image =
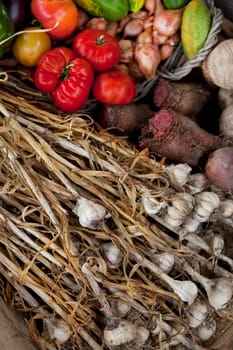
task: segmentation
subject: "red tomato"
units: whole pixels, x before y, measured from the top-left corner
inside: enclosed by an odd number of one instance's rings
[[[73,49],[79,57],[85,58],[91,64],[93,69],[97,72],[101,72],[113,68],[117,64],[120,59],[121,55],[120,47],[118,41],[112,36],[106,32],[101,30],[85,29],[75,36],[73,42]]]
[[[96,100],[103,103],[108,104],[117,104],[119,105],[131,103],[134,99],[136,95],[136,87],[134,82],[130,76],[120,71],[111,70],[106,72],[100,73],[96,78],[93,87],[93,94]]]
[[[34,77],[34,81],[35,85],[40,91],[49,93],[51,98],[55,103],[57,107],[66,112],[71,113],[75,112],[84,106],[88,98],[94,78],[94,73],[89,63],[84,59],[75,57],[74,53],[71,49],[64,47],[57,47],[46,52],[42,57],[37,66]]]
[[[71,35],[77,27],[78,21],[78,8],[72,0],[31,0],[31,11],[33,15],[41,24],[44,29],[55,28],[48,32],[52,39],[59,40],[65,39]]]

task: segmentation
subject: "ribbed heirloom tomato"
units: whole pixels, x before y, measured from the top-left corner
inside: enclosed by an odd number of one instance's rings
[[[101,30],[85,29],[79,33],[74,37],[73,44],[73,49],[79,57],[85,58],[91,65],[94,71],[99,72],[107,70],[113,68],[117,64],[120,59],[121,55],[120,48],[118,41],[112,36],[106,32]]]
[[[72,113],[77,111],[84,106],[89,97],[89,95],[94,78],[94,73],[89,63],[85,60],[81,58],[77,58],[72,50],[66,47],[56,47],[46,52],[42,57],[37,66],[34,77],[34,82],[36,87],[43,92],[49,93],[51,98],[55,103],[56,106],[65,112]]]
[[[77,27],[78,21],[78,8],[72,0],[31,0],[31,11],[33,15],[41,24],[43,28],[47,29],[54,28],[48,32],[52,39],[59,40],[65,39],[73,33]]]

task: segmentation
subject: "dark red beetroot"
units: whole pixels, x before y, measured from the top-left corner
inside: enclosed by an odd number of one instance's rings
[[[211,95],[209,90],[201,84],[181,82],[174,82],[163,79],[160,79],[157,86],[155,87],[154,92],[153,100],[155,106],[161,109],[170,109],[176,112],[187,116],[194,117],[198,115],[204,107],[208,101]]]
[[[152,119],[150,119],[142,129],[141,134],[141,141],[140,143],[141,147],[150,149],[149,151],[160,156],[164,156],[173,161],[180,162],[184,162],[194,166],[198,165],[200,158],[207,152],[217,148],[220,143],[219,137],[211,134],[202,129],[190,118],[174,112],[175,111],[169,111],[164,109],[156,113]]]
[[[103,128],[107,129],[111,129],[112,132],[119,134],[125,135],[129,135],[143,126],[146,121],[153,116],[154,113],[147,104],[132,104],[134,103],[126,105],[103,105],[98,116],[97,121]]]
[[[206,175],[213,184],[221,189],[225,191],[233,191],[233,147],[223,147],[214,151],[209,157],[206,164],[205,171]]]

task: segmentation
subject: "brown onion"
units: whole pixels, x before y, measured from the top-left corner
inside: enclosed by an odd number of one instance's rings
[[[100,30],[104,30],[104,31],[106,30],[107,22],[104,18],[100,17],[95,17],[91,19],[86,23],[86,24],[85,28],[89,29]]]
[[[108,22],[106,26],[106,32],[113,36],[113,37],[116,36],[117,32],[118,34],[118,22],[116,21],[111,21],[113,22]]]
[[[161,59],[159,50],[158,46],[151,44],[148,43],[141,47],[136,47],[135,54],[135,59],[138,64],[140,71],[141,71],[147,80],[152,79],[155,77],[157,69]]]
[[[172,45],[166,44],[162,44],[164,45],[161,45],[159,49],[160,49],[161,62],[162,61],[163,61],[169,58],[173,54],[174,50],[174,46]]]
[[[134,60],[132,61],[128,64],[129,74],[135,81],[142,81],[140,80],[144,79],[144,75],[143,74],[139,68],[139,67],[138,63]]]
[[[156,45],[160,46],[161,45],[165,44],[167,42],[168,38],[167,36],[159,34],[158,32],[154,30],[152,33],[153,37],[153,44]]]
[[[119,33],[124,30],[124,28],[126,25],[130,20],[130,16],[128,15],[127,15],[121,19],[118,24],[118,33]]]
[[[134,12],[130,14],[130,18],[133,19],[139,19],[144,21],[147,17],[148,19],[148,12],[143,10],[139,10],[141,11]]]
[[[146,29],[148,30],[145,30],[137,36],[136,41],[136,45],[138,45],[143,46],[143,45],[148,43],[152,44],[153,40],[153,38],[152,31],[150,29]]]
[[[143,21],[139,19],[132,19],[125,25],[124,30],[123,36],[124,38],[129,37],[135,37],[139,35],[143,30]]]
[[[122,39],[118,41],[120,47],[121,55],[120,62],[123,63],[128,63],[133,60],[134,56],[134,45],[133,41],[126,39]]]
[[[152,29],[153,26],[154,16],[150,16],[143,22],[144,26],[144,30],[151,29]]]
[[[160,14],[164,9],[165,11],[165,8],[162,2],[160,1],[162,0],[154,0],[156,4],[155,6],[154,15],[155,17]]]
[[[181,25],[181,21],[183,12],[183,9],[176,9],[174,10],[166,9],[156,16],[154,19],[153,25],[153,29],[160,34],[164,36],[170,37],[171,36],[177,32]]]
[[[146,0],[144,6],[144,7],[147,11],[149,15],[155,14],[154,13],[156,8],[156,1],[154,0]]]
[[[77,29],[81,30],[82,29],[84,28],[87,23],[89,19],[89,17],[87,13],[83,10],[80,7],[79,9],[79,13],[78,20]]]

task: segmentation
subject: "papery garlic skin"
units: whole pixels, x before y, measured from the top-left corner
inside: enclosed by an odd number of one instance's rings
[[[187,182],[189,177],[192,170],[192,168],[186,163],[179,163],[181,164],[171,165],[167,166],[166,169],[167,173],[174,177],[178,184],[183,185],[185,185]]]
[[[149,339],[150,333],[148,329],[143,326],[138,326],[136,330],[137,335],[136,340],[135,339],[137,345],[144,345],[147,341]]]
[[[106,327],[103,334],[104,338],[104,341],[107,346],[119,346],[125,344],[126,344],[135,340],[137,336],[137,327],[132,323],[126,320],[121,320],[117,326],[116,328],[110,328]]]
[[[204,192],[197,193],[195,196],[196,204],[194,208],[194,218],[198,219],[200,222],[204,222],[208,221],[210,217],[214,210],[218,208],[220,201],[218,195],[213,192],[203,191]]]
[[[178,193],[174,199],[173,198],[172,205],[167,209],[167,213],[164,219],[171,227],[176,228],[177,228],[182,225],[186,218],[188,218],[192,211],[194,206],[194,199],[192,195],[184,192],[185,193]]]
[[[204,342],[208,340],[215,334],[217,326],[216,323],[216,321],[214,320],[208,321],[208,320],[201,325],[201,326],[196,329],[196,333],[199,339]]]
[[[46,327],[48,332],[48,335],[51,340],[54,340],[61,345],[67,342],[71,336],[72,335],[72,331],[69,325],[62,319],[57,319],[53,320],[47,319],[49,320],[45,320]]]
[[[112,307],[116,314],[122,318],[126,317],[129,312],[131,308],[131,306],[126,303],[125,303],[121,301],[113,301],[112,303]]]
[[[108,266],[112,269],[118,269],[121,264],[123,260],[123,257],[121,252],[117,246],[111,242],[107,243],[103,243],[102,247],[104,254],[105,259]]]
[[[219,212],[222,217],[227,218],[232,217],[233,215],[233,200],[229,199],[225,199],[220,202],[219,208]]]
[[[208,307],[206,303],[202,301],[195,301],[194,303],[187,307],[184,313],[190,327],[192,328],[196,328],[200,326],[204,321],[206,318],[208,314]]]
[[[206,188],[208,184],[208,180],[206,176],[202,173],[197,173],[190,175],[190,176],[187,182],[188,187],[192,194],[196,194],[200,192],[203,192]]]
[[[94,229],[98,228],[99,224],[109,217],[109,214],[107,214],[106,209],[101,205],[90,200],[83,198],[82,198],[77,201],[75,208],[74,207],[73,212],[77,215],[79,219],[80,225],[87,228]]]
[[[214,256],[218,257],[222,252],[224,248],[224,240],[222,236],[218,234],[219,235],[215,234],[212,239],[211,244],[212,249]]]
[[[152,216],[158,214],[162,208],[163,208],[168,205],[167,204],[166,202],[162,200],[158,200],[157,198],[151,197],[142,197],[141,201],[146,215]]]
[[[167,252],[159,253],[154,252],[151,256],[151,260],[164,272],[168,274],[172,269],[174,267],[175,259],[174,255],[170,253]]]

